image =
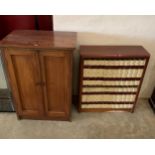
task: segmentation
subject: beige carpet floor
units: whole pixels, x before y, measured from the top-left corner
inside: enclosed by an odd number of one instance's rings
[[[72,114],[72,122],[54,121],[27,120],[17,120],[15,113],[0,113],[0,138],[155,138],[155,115],[149,105],[147,100],[140,100],[136,107],[135,113],[123,112],[115,112],[93,113],[78,113],[73,107]]]

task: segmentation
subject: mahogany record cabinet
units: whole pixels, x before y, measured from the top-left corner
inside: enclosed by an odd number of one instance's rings
[[[113,111],[125,111],[134,112],[135,107],[138,97],[144,76],[149,59],[150,55],[142,46],[80,46],[80,69],[79,92],[79,101],[78,108],[79,112],[92,112]]]
[[[75,48],[76,44],[76,33],[72,32],[58,32],[46,31],[24,30],[16,30],[11,33],[2,40],[0,44],[8,78],[12,93],[14,103],[18,118],[39,119],[69,120],[70,120],[70,116],[72,96],[72,66],[73,52]]]

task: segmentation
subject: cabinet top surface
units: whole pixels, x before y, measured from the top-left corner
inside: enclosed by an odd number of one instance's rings
[[[0,43],[0,47],[14,47],[29,48],[33,48],[40,49],[45,48],[50,49],[48,48],[64,49],[74,49],[76,45],[76,33],[74,32],[49,31],[25,30],[15,30],[5,37]]]
[[[80,46],[80,55],[83,57],[87,57],[91,58],[92,56],[92,58],[97,57],[95,58],[104,57],[121,57],[119,58],[128,57],[148,57],[151,55],[141,46]]]

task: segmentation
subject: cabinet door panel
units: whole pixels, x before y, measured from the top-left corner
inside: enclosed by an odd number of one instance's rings
[[[54,51],[42,51],[44,52],[40,52],[40,57],[42,69],[42,73],[44,85],[45,104],[46,114],[48,117],[59,118],[69,118],[70,109],[71,97],[71,56],[70,52]]]
[[[5,52],[5,58],[8,69],[8,72],[11,86],[14,99],[16,103],[16,109],[17,113],[21,116],[39,116],[43,114],[43,103],[42,90],[41,85],[38,84],[41,80],[40,74],[39,61],[37,53],[33,51],[20,49],[6,49]]]

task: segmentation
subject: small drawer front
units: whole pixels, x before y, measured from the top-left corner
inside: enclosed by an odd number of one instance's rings
[[[91,78],[89,77],[98,78],[140,78],[142,76],[143,70],[144,69],[92,69],[84,68],[83,76],[86,78]]]
[[[111,102],[134,102],[135,100],[136,95],[119,95],[117,94],[113,95],[103,94],[105,95],[100,94],[102,95],[98,94],[92,94],[94,95],[90,94],[92,95],[82,95],[82,102],[103,102],[101,101],[106,102],[106,101]]]
[[[137,88],[118,88],[112,87],[108,88],[104,87],[85,87],[87,88],[82,88],[82,92],[137,92]]]
[[[90,86],[101,86],[99,85],[104,86],[138,86],[140,82],[139,80],[135,80],[131,81],[130,80],[120,81],[110,81],[106,80],[108,81],[102,80],[83,80],[83,86],[87,85]]]
[[[84,60],[84,66],[144,66],[146,61],[145,59],[143,60]]]

